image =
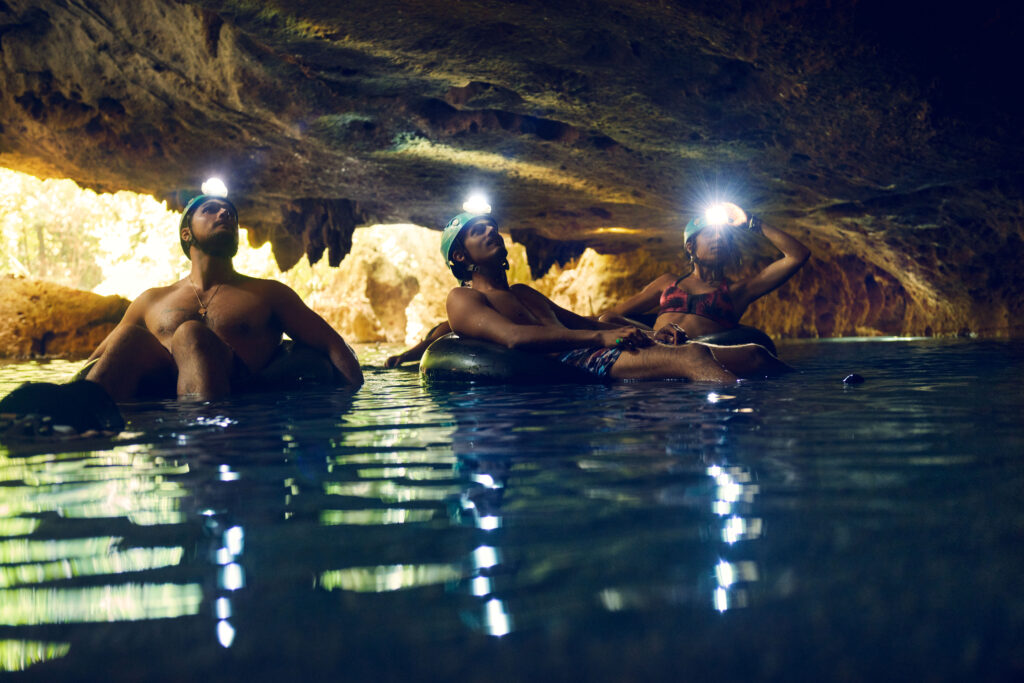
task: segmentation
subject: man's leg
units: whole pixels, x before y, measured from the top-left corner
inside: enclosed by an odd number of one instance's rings
[[[687,344],[680,346],[650,346],[631,352],[625,350],[611,368],[610,374],[613,379],[686,379],[698,381],[735,382],[738,377],[717,362],[707,346],[696,344]]]
[[[744,378],[761,377],[780,374],[794,369],[780,360],[761,345],[753,344],[747,344],[731,346],[705,345],[695,341],[693,345],[707,346],[717,361],[724,367],[738,376]]]
[[[174,361],[170,353],[160,343],[154,335],[144,328],[134,326],[122,329],[107,340],[105,350],[87,374],[85,379],[100,384],[117,403],[136,398],[141,383],[146,379],[166,377],[173,378],[175,370]]]
[[[230,378],[234,360],[234,353],[222,340],[205,325],[195,320],[184,323],[177,328],[171,340],[171,352],[178,369],[177,391],[179,398],[185,397],[206,400],[227,396],[231,390]]]

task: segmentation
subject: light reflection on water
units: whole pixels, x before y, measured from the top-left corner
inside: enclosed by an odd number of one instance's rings
[[[70,650],[70,644],[34,641],[0,640],[0,671],[12,672],[17,671],[23,671],[35,664],[59,658],[67,655]]]
[[[414,373],[368,369],[363,390],[258,396],[209,404],[149,403],[127,408],[130,435],[87,448],[66,441],[0,449],[0,622],[0,666],[54,680],[116,661],[138,661],[172,679],[193,678],[221,665],[220,678],[335,675],[356,663],[380,680],[407,679],[429,662],[430,679],[521,680],[530,672],[573,669],[586,680],[665,679],[712,671],[721,679],[827,675],[840,662],[854,678],[868,677],[894,647],[921,677],[976,673],[1020,650],[981,635],[1024,628],[1024,606],[1009,586],[1023,568],[1015,547],[1024,518],[1019,508],[1022,398],[1015,384],[1024,366],[1021,344],[899,341],[890,343],[802,344],[782,348],[803,372],[771,382],[746,382],[727,390],[676,383],[570,387],[423,387]],[[0,392],[26,379],[64,379],[75,364],[0,366]],[[486,653],[506,663],[497,673],[466,652]],[[838,380],[853,370],[868,378],[864,385],[849,388]],[[732,657],[736,642],[748,643],[744,661]],[[565,647],[579,653],[570,665]]]

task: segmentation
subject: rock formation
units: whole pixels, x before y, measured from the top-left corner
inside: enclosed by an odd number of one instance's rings
[[[51,357],[86,358],[120,320],[129,304],[125,298],[114,296],[102,296],[52,284],[13,276],[2,276],[0,280],[0,357],[16,358]]]
[[[257,242],[271,241],[279,264],[286,269],[303,257],[338,264],[351,248],[354,228],[378,222],[440,226],[472,186],[486,189],[538,277],[552,264],[644,250],[665,257],[680,250],[679,226],[712,195],[728,196],[809,243],[815,259],[780,296],[791,297],[785,311],[752,310],[750,319],[792,336],[871,333],[1019,334],[1024,303],[1020,274],[1024,250],[1022,120],[1024,97],[1003,71],[1015,63],[1023,9],[1012,3],[983,0],[966,9],[916,0],[893,4],[882,0],[650,2],[643,0],[412,2],[385,0],[334,3],[234,0],[0,0],[0,165],[42,176],[68,177],[97,190],[131,189],[182,204],[206,175],[225,177]],[[375,315],[388,329],[402,327],[398,308]],[[383,290],[366,294],[380,308],[394,293]]]

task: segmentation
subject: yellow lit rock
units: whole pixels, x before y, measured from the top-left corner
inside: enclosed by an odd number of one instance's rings
[[[9,275],[0,277],[0,357],[15,358],[45,357],[86,357],[113,328],[124,314],[130,301],[118,296],[102,296],[50,283]]]

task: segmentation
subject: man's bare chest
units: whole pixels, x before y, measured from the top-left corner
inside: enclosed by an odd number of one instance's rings
[[[507,319],[517,324],[530,325],[541,325],[558,324],[550,310],[546,308],[541,309],[535,306],[531,306],[529,302],[523,300],[511,292],[499,292],[488,297],[492,306]]]
[[[264,301],[252,293],[235,288],[222,289],[203,297],[190,290],[184,289],[173,292],[153,306],[145,318],[147,328],[163,342],[167,342],[181,325],[192,320],[204,323],[225,340],[234,339],[275,332],[272,311]]]

